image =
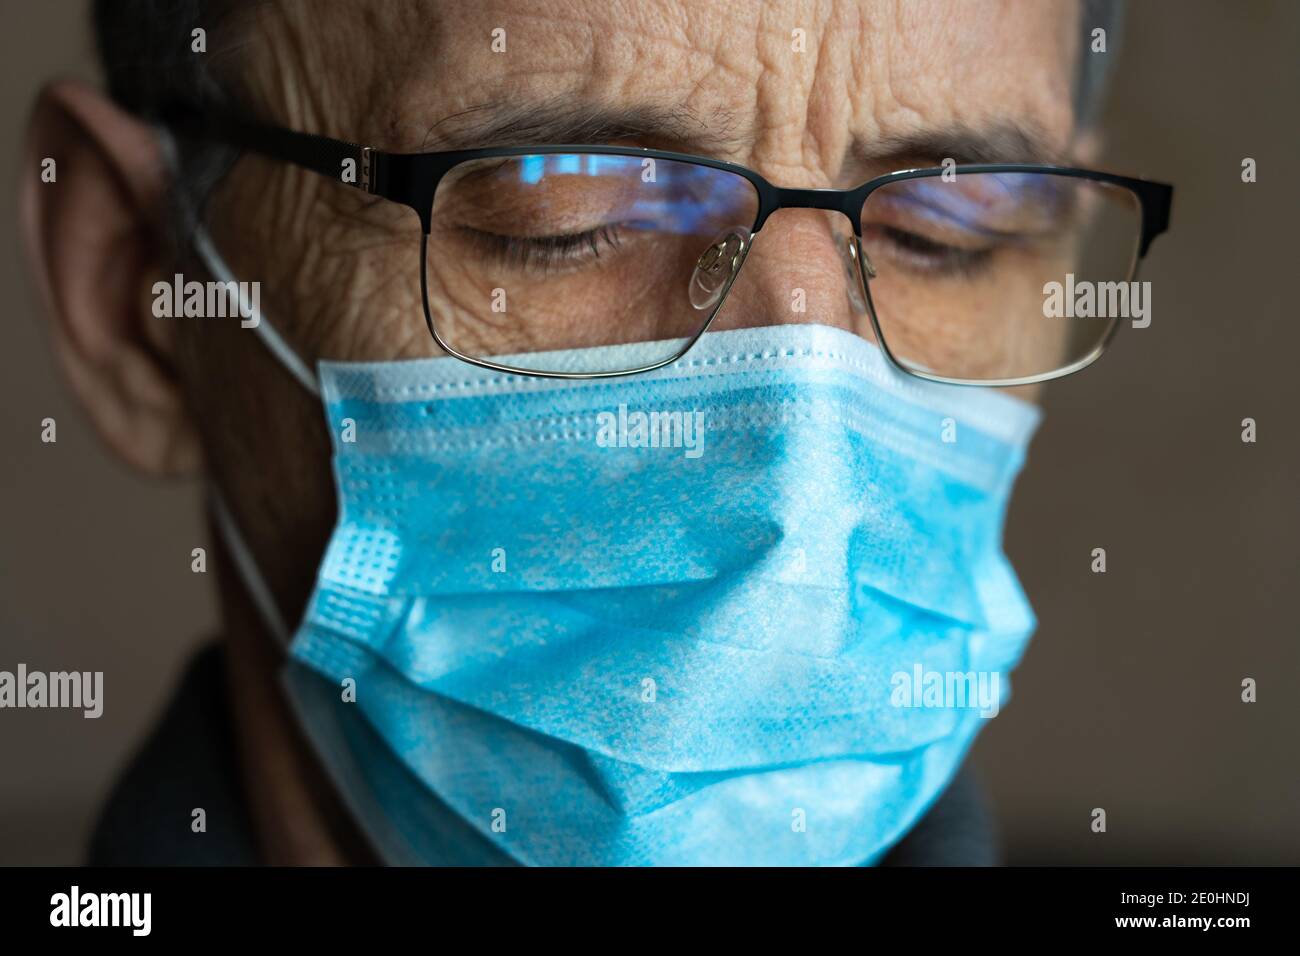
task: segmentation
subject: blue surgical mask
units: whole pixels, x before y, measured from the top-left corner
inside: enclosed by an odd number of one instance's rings
[[[1000,708],[1035,619],[1000,545],[1005,505],[1039,415],[1035,407],[1002,393],[928,383],[896,372],[872,342],[819,324],[709,332],[679,361],[655,372],[604,380],[553,380],[505,375],[452,360],[318,364],[319,387],[331,435],[340,511],[305,616],[292,637],[285,683],[303,726],[348,804],[384,859],[392,863],[659,864],[859,864],[875,862],[912,827],[953,778],[984,718]],[[227,516],[224,523],[252,589],[272,620],[275,610]],[[609,346],[611,366],[636,367],[641,345]]]

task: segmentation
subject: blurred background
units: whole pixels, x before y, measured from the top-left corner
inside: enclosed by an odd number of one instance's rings
[[[1042,864],[1300,864],[1300,622],[1295,601],[1300,590],[1300,315],[1297,310],[1300,125],[1300,3],[1259,0],[1146,0],[1131,4],[1104,124],[1110,135],[1103,166],[1177,184],[1171,233],[1157,240],[1143,277],[1152,281],[1154,310],[1150,328],[1122,330],[1111,352],[1085,374],[1050,386],[1044,422],[1011,508],[1007,547],[1040,617],[1040,629],[1015,677],[1013,702],[983,731],[974,758],[996,808],[1007,862]],[[0,278],[7,302],[0,362],[0,668],[103,670],[108,705],[98,721],[59,710],[0,710],[0,864],[80,863],[93,818],[114,777],[158,715],[188,655],[214,632],[215,611],[206,577],[189,572],[189,550],[205,544],[198,485],[148,483],[126,472],[102,450],[63,386],[22,269],[13,203],[22,126],[39,84],[57,73],[95,77],[85,4],[6,2],[0,66],[0,220],[6,223]],[[40,442],[41,420],[57,420],[58,443]],[[1256,679],[1258,703],[1241,703],[1241,682]],[[1107,573],[1091,573],[1092,550],[1106,548]],[[1259,423],[1256,444],[1240,441],[1246,416]],[[1091,833],[1092,810],[1106,809],[1107,833]],[[1258,182],[1241,182],[1242,160],[1258,163]]]

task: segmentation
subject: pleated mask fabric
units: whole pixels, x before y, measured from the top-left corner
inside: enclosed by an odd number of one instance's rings
[[[348,803],[386,860],[397,863],[849,865],[875,862],[918,820],[951,780],[987,713],[969,700],[920,698],[915,677],[986,682],[1002,704],[1035,619],[1000,544],[1006,504],[1040,414],[1034,406],[997,391],[937,385],[901,374],[871,342],[834,327],[800,324],[706,333],[683,359],[653,372],[613,379],[561,380],[509,375],[446,359],[374,363],[319,363],[320,388],[333,441],[340,514],[304,618],[293,639],[286,684],[299,716]],[[597,367],[636,366],[646,346],[606,346]],[[552,366],[593,367],[590,355],[557,352]]]

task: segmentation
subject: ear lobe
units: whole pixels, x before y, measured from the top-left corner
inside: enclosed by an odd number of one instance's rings
[[[43,89],[30,117],[21,163],[18,198],[20,227],[41,305],[50,322],[58,360],[73,389],[106,444],[131,466],[151,475],[194,474],[201,466],[202,457],[197,432],[175,372],[172,319],[155,319],[151,307],[153,282],[171,277],[162,240],[167,171],[153,129],[110,102],[102,92],[80,82],[60,81]],[[54,159],[54,182],[42,181],[42,162]]]

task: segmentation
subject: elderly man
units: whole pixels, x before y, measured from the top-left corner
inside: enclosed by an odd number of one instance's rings
[[[997,713],[1034,618],[999,545],[1006,500],[1036,421],[1035,390],[1096,360],[1141,297],[1120,296],[1168,215],[1169,187],[1082,169],[1096,155],[1090,120],[1117,29],[1111,4],[824,2],[459,3],[127,2],[98,3],[94,20],[110,93],[69,82],[49,86],[32,116],[28,158],[62,157],[58,188],[24,184],[23,223],[64,371],[108,446],[148,475],[202,475],[210,488],[223,613],[223,640],[194,664],[166,719],[119,785],[95,833],[94,862],[669,864],[987,863],[996,858],[979,795],[959,768],[981,721]],[[208,833],[191,834],[191,808],[205,807]]]

